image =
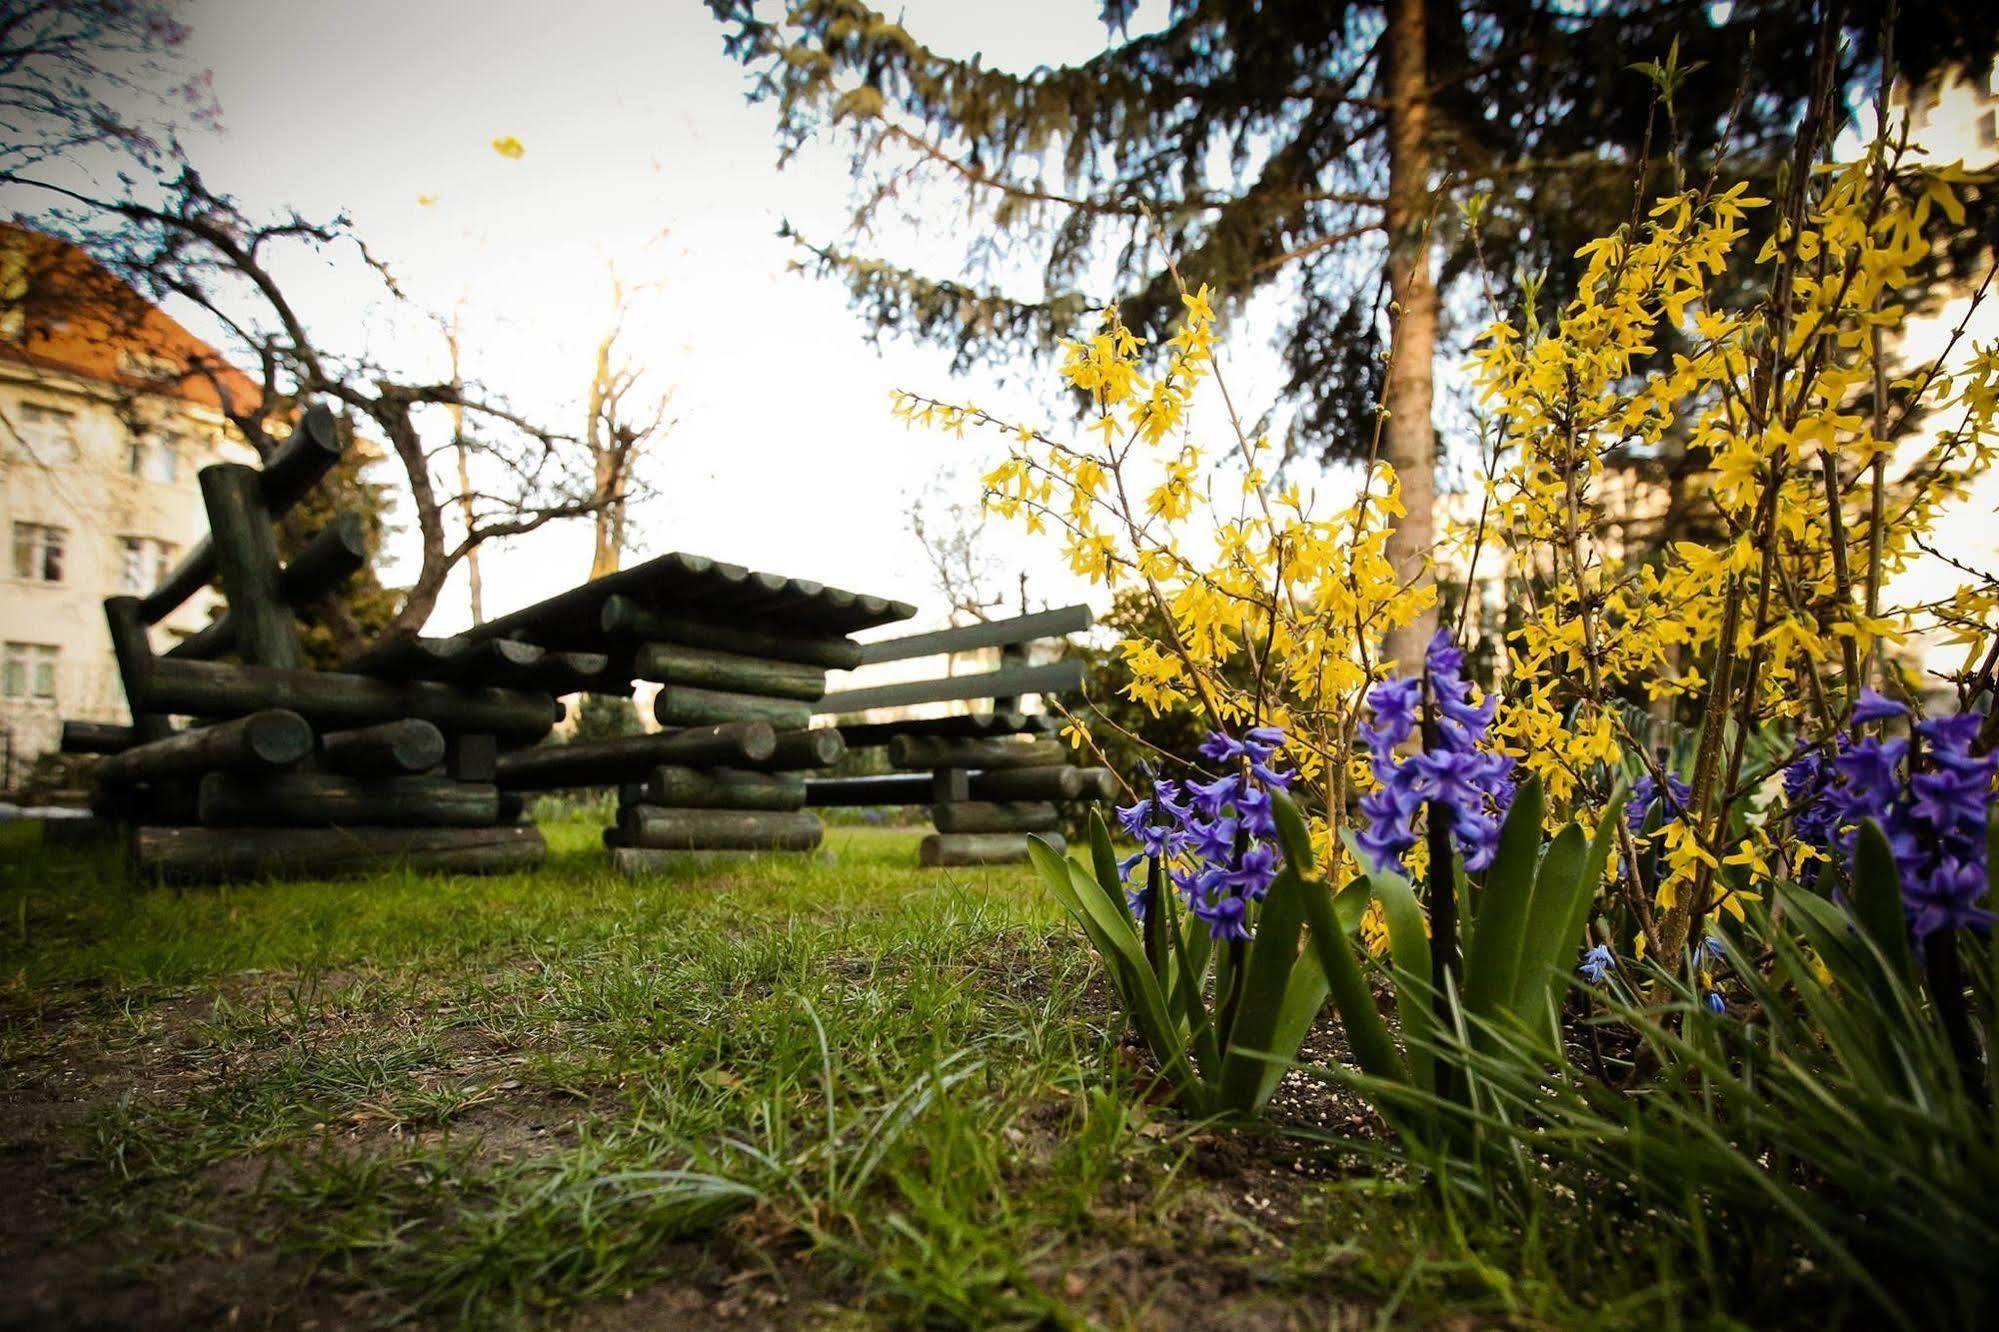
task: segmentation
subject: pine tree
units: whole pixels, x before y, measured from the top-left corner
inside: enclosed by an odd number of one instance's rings
[[[1073,333],[1085,312],[1116,295],[1127,324],[1156,336],[1180,308],[1171,260],[1189,283],[1209,283],[1235,308],[1275,283],[1286,293],[1284,430],[1289,450],[1336,461],[1379,454],[1399,470],[1409,508],[1389,555],[1413,573],[1433,547],[1433,372],[1441,319],[1459,294],[1482,316],[1487,289],[1505,307],[1522,298],[1520,275],[1540,275],[1550,291],[1570,289],[1576,248],[1618,224],[1647,192],[1670,185],[1671,162],[1706,164],[1725,148],[1731,171],[1755,181],[1773,172],[1806,96],[1821,13],[1797,0],[1620,0],[1578,5],[1565,0],[1175,0],[1164,28],[1130,36],[1135,0],[1103,0],[1110,45],[1084,63],[1015,74],[940,53],[858,0],[709,0],[731,54],[755,74],[750,97],[775,103],[782,159],[819,134],[845,134],[862,192],[855,233],[918,184],[960,190],[982,211],[959,273],[939,276],[805,237],[811,268],[840,280],[881,329],[953,347],[957,365],[1033,358]],[[1874,63],[1884,14],[1895,14],[1895,48],[1904,73],[1989,61],[1994,29],[1980,4],[1892,6],[1873,0],[1837,14],[1848,80]],[[1685,72],[1668,110],[1635,65],[1669,59]],[[1387,653],[1406,660],[1429,627],[1419,624]],[[1461,207],[1476,198],[1481,221],[1475,244]],[[1041,291],[1019,295],[1020,273],[1037,269]]]

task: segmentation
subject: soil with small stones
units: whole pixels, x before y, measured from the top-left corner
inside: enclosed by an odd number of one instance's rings
[[[124,1180],[94,1127],[115,1108],[173,1110],[284,1055],[278,1038],[218,1048],[215,1023],[222,1003],[255,1010],[283,992],[285,977],[258,974],[134,1008],[104,992],[69,992],[30,1013],[0,993],[0,1025],[24,1035],[10,1044],[30,1051],[0,1077],[0,1328],[355,1327],[409,1321],[409,1312],[285,1244],[272,1188],[304,1158],[327,1151],[381,1156],[404,1146],[464,1148],[473,1164],[529,1159],[571,1141],[578,1122],[609,1105],[527,1087],[508,1075],[519,1054],[473,1028],[451,1028],[439,1042],[442,1065],[419,1075],[438,1086],[477,1091],[441,1124],[412,1123],[361,1111],[316,1128],[307,1146],[230,1157],[171,1176]],[[1055,1234],[1030,1273],[1041,1286],[1105,1325],[1151,1328],[1265,1328],[1363,1326],[1365,1309],[1294,1287],[1276,1292],[1266,1259],[1297,1225],[1301,1198],[1331,1159],[1283,1129],[1360,1137],[1382,1131],[1366,1104],[1323,1079],[1291,1072],[1269,1108],[1274,1134],[1201,1131],[1189,1163],[1201,1184],[1165,1242],[1123,1247],[1078,1246]],[[852,1278],[808,1257],[782,1223],[752,1210],[710,1237],[664,1244],[655,1259],[660,1281],[577,1310],[567,1324],[587,1329],[808,1326],[838,1315],[857,1293]],[[335,1002],[347,979],[322,977],[307,1034],[315,1041],[399,1027],[396,1012],[349,1012]],[[1022,1123],[1017,1156],[1027,1167],[1054,1156],[1069,1111],[1054,1103]],[[1337,1020],[1327,1017],[1306,1039],[1307,1061],[1342,1061],[1347,1054]],[[1110,1215],[1154,1206],[1151,1184],[1109,1185],[1100,1204]],[[1022,993],[1045,994],[1049,973],[998,968],[983,979]],[[1110,1018],[1110,997],[1093,979],[1082,1002]],[[1157,1122],[1161,1136],[1188,1130],[1162,1106]],[[135,1233],[134,1213],[162,1226],[169,1230]]]

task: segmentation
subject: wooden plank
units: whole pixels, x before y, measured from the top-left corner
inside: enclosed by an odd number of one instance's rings
[[[802,701],[670,685],[659,689],[654,702],[655,717],[662,726],[673,727],[734,721],[761,720],[780,728],[801,729],[809,726],[812,705]]]
[[[353,674],[168,659],[153,662],[152,704],[162,711],[209,717],[227,717],[269,708],[290,708],[315,723],[344,728],[412,717],[433,722],[443,730],[487,730],[514,742],[528,742],[544,736],[562,714],[561,706],[549,695],[497,689],[471,689],[426,682],[396,683]]]
[[[474,828],[292,828],[272,829],[169,827],[141,827],[134,832],[131,862],[140,877],[175,883],[214,883],[281,877],[328,877],[367,874],[399,866],[425,872],[488,874],[533,870],[545,859],[546,846],[539,831],[528,824]]]
[[[275,518],[282,518],[337,462],[343,450],[332,412],[317,404],[306,411],[291,435],[278,446],[259,472],[259,490],[265,509]],[[139,615],[147,625],[159,622],[217,575],[215,547],[206,536],[192,546],[161,584],[138,603]]]
[[[923,737],[901,737],[888,745],[888,758],[891,766],[898,769],[932,769],[946,767],[965,767],[979,770],[1036,767],[1063,764],[1068,761],[1068,751],[1059,741],[1051,739],[958,739]]]
[[[649,643],[640,645],[632,655],[631,677],[660,682],[671,686],[703,688],[812,702],[824,695],[826,674],[824,668],[778,659],[692,647],[674,643]]]
[[[722,768],[705,771],[676,766],[662,766],[655,769],[644,787],[645,803],[676,808],[796,811],[806,804],[806,781],[800,777]]]
[[[289,710],[268,710],[209,726],[191,729],[127,749],[99,760],[93,767],[94,780],[107,785],[154,782],[224,769],[270,771],[296,764],[313,751],[313,732],[303,717]]]
[[[676,809],[640,804],[620,810],[618,823],[621,845],[668,850],[773,850],[798,851],[816,849],[823,837],[824,825],[817,815],[808,812],[750,811],[701,809]]]
[[[407,718],[350,730],[326,732],[320,739],[320,759],[329,770],[355,777],[373,777],[423,773],[443,763],[447,746],[443,733],[431,722]]]
[[[919,863],[925,867],[960,867],[1024,863],[1029,859],[1028,836],[1022,833],[962,834],[933,833],[925,837],[919,847]],[[1059,853],[1066,853],[1066,841],[1059,833],[1042,834],[1042,839]]]
[[[635,599],[619,595],[607,598],[600,609],[594,642],[659,642],[829,668],[849,668],[859,664],[860,647],[844,637],[779,632],[738,622],[719,622],[688,614],[667,614],[645,609]]]
[[[257,470],[239,464],[221,463],[201,468],[198,478],[207,512],[216,564],[234,626],[235,647],[247,663],[289,670],[302,668],[305,662],[290,607],[280,593],[278,583],[280,567],[272,515],[263,501]]]
[[[545,745],[500,755],[496,771],[498,784],[507,789],[546,790],[592,786],[613,786],[625,781],[643,780],[660,765],[758,767],[778,753],[778,737],[768,722],[752,721],[562,745]]]
[[[976,834],[1014,832],[1052,832],[1060,828],[1060,816],[1055,804],[1043,802],[996,802],[967,800],[935,804],[931,811],[933,824],[941,834]]]
[[[1031,642],[1090,629],[1094,616],[1089,606],[1080,604],[1016,617],[861,644],[861,665]]]
[[[898,707],[925,703],[988,698],[1011,698],[1023,694],[1045,694],[1076,690],[1081,686],[1085,673],[1082,661],[1071,659],[1037,666],[984,672],[920,681],[899,683],[827,693],[812,709],[817,714],[856,712],[879,707]]]

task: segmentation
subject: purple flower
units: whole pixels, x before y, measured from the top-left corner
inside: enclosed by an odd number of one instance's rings
[[[1586,951],[1577,970],[1592,984],[1600,983],[1607,972],[1616,966],[1615,958],[1607,946],[1599,944]]]
[[[1855,704],[1852,716],[1853,724],[1860,725],[1908,716],[1908,710],[1905,706],[1887,698],[1870,688],[1864,688]]]
[[[1512,797],[1513,759],[1484,748],[1498,699],[1490,695],[1473,705],[1470,684],[1462,678],[1463,655],[1440,630],[1425,655],[1426,676],[1383,681],[1370,688],[1366,701],[1373,720],[1357,731],[1371,755],[1379,788],[1358,802],[1368,825],[1355,839],[1373,869],[1405,872],[1404,854],[1416,844],[1415,816],[1427,804],[1433,818],[1448,818],[1451,837],[1472,873],[1488,869],[1496,853],[1501,824]],[[1415,731],[1426,682],[1437,715],[1433,738],[1423,753],[1404,756],[1396,752]]]
[[[1626,816],[1628,827],[1633,834],[1641,833],[1654,805],[1661,806],[1661,826],[1679,821],[1686,813],[1691,795],[1690,786],[1675,774],[1665,773],[1666,787],[1663,796],[1650,772],[1640,775],[1633,785]]]

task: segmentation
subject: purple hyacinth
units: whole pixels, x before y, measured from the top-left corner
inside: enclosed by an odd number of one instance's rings
[[[1424,677],[1393,679],[1374,685],[1366,699],[1372,718],[1357,731],[1370,756],[1378,787],[1358,803],[1368,825],[1354,839],[1373,869],[1405,873],[1404,854],[1416,844],[1415,818],[1422,807],[1447,811],[1452,838],[1471,872],[1487,869],[1496,853],[1501,826],[1512,799],[1514,760],[1485,746],[1497,701],[1492,694],[1473,705],[1470,685],[1463,677],[1463,655],[1440,629],[1427,650]],[[1426,679],[1434,709],[1434,739],[1423,752],[1406,756],[1397,753],[1416,730]]]
[[[1816,751],[1793,760],[1784,778],[1798,840],[1851,860],[1861,822],[1873,819],[1883,830],[1900,874],[1903,903],[1917,943],[1940,930],[1989,929],[1995,917],[1981,902],[1987,891],[1986,837],[1997,756],[1973,753],[1983,718],[1974,712],[1917,723],[1912,739],[1837,736],[1830,755]],[[1907,708],[1866,690],[1853,711],[1856,724],[1884,722],[1908,716]]]
[[[1626,814],[1629,830],[1634,834],[1641,833],[1653,807],[1659,805],[1662,826],[1683,819],[1692,794],[1689,785],[1673,773],[1665,773],[1666,785],[1663,793],[1650,773],[1644,773],[1634,782]]]
[[[1141,851],[1121,863],[1120,870],[1128,880],[1136,868],[1152,857],[1160,861],[1191,912],[1207,925],[1214,939],[1245,940],[1251,937],[1249,907],[1265,897],[1280,865],[1271,792],[1288,787],[1292,773],[1275,767],[1286,739],[1281,728],[1261,725],[1237,737],[1213,731],[1199,749],[1205,758],[1234,769],[1208,782],[1156,782],[1153,795],[1117,811],[1122,827],[1141,842]],[[1142,892],[1127,888],[1127,899],[1141,920],[1144,914]]]

